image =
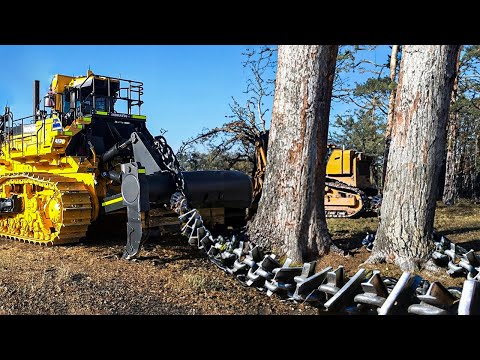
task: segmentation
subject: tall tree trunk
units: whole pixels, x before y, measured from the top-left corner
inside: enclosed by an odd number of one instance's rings
[[[445,150],[446,126],[455,72],[455,64],[459,45],[439,45],[417,46],[403,46],[401,65],[397,90],[386,179],[382,204],[382,214],[372,255],[370,261],[386,260],[398,264],[403,270],[412,271],[418,268],[431,252],[433,243],[431,239],[441,163]]]
[[[451,110],[449,114],[447,137],[447,149],[445,169],[445,179],[443,193],[443,202],[447,205],[453,205],[457,197],[457,191],[456,176],[457,170],[455,166],[457,158],[457,137],[459,116],[458,111],[455,106],[457,100],[460,62],[461,47],[457,54],[456,65],[456,74],[453,86],[451,101]]]
[[[330,106],[336,59],[338,46],[308,45],[310,46],[279,46],[274,101],[268,147],[267,164],[263,192],[257,213],[249,227],[250,238],[255,242],[299,262],[310,260],[328,252],[331,241],[327,228],[324,209],[324,195],[327,142]]]
[[[474,165],[475,173],[475,181],[473,198],[476,202],[480,202],[480,134],[476,136],[475,149],[475,161]]]
[[[388,160],[388,156],[390,147],[391,137],[391,132],[394,112],[395,98],[396,88],[392,88],[390,92],[389,101],[386,130],[385,133],[385,142],[383,163],[382,174],[382,178],[381,185],[383,190],[385,182],[386,171]],[[399,45],[392,45],[392,49],[390,61],[390,79],[393,83],[396,79],[396,74]]]
[[[459,154],[458,155],[458,163],[456,167],[458,170],[458,174],[456,175],[457,179],[457,192],[460,198],[465,195],[464,191],[465,175],[466,149],[466,144],[465,131],[460,131],[459,137],[458,150]]]

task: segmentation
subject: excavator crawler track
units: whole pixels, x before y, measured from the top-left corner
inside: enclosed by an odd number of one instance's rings
[[[0,179],[0,191],[1,197],[9,197],[15,194],[23,200],[22,211],[14,214],[6,213],[0,213],[0,237],[44,245],[54,245],[75,243],[85,236],[92,217],[92,205],[90,193],[84,183],[75,179],[64,176],[36,173],[4,175]]]

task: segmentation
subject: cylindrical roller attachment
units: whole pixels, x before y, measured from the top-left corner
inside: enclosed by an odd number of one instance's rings
[[[124,142],[115,144],[112,148],[111,148],[104,153],[101,158],[103,162],[106,162],[112,159],[116,156],[123,150],[127,147],[131,145],[131,139],[129,139]]]
[[[252,184],[249,176],[239,171],[194,171],[190,172],[183,172],[186,189],[193,207],[214,207],[237,208],[247,208],[251,205],[252,197]]]
[[[152,175],[148,175],[146,176],[149,187],[149,198],[150,202],[157,202],[167,204],[170,202],[170,197],[175,191],[175,183],[173,178],[171,174],[164,172],[166,173],[159,173]]]
[[[252,185],[249,176],[239,171],[195,171],[191,172],[182,172],[185,183],[185,189],[192,206],[196,208],[212,208],[216,207],[233,208],[248,208],[252,200]],[[168,173],[159,173],[146,176],[149,185],[150,202],[154,202],[169,203],[171,194],[175,192],[175,185],[173,177]]]

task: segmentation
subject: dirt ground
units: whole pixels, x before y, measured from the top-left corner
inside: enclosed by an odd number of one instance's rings
[[[283,301],[275,297],[269,298],[263,293],[255,289],[242,287],[234,278],[215,267],[200,251],[187,245],[185,238],[179,236],[157,237],[150,240],[137,263],[118,260],[124,245],[124,226],[116,218],[107,224],[108,232],[94,231],[83,243],[69,246],[44,247],[8,240],[0,239],[0,314],[300,314],[317,314],[318,310],[306,304],[297,304]],[[352,250],[350,256],[331,254],[320,260],[317,269],[344,264],[347,275],[352,275],[369,256],[369,252],[360,245],[367,231],[374,232],[377,225],[377,218],[358,219],[328,219],[329,228],[336,245]],[[464,202],[451,208],[447,208],[439,204],[435,221],[436,231],[468,249],[480,250],[480,206]],[[452,279],[442,270],[438,273],[419,273],[423,278],[440,280],[445,286],[461,286],[464,278]],[[392,265],[380,264],[366,269],[378,268],[385,275],[397,277],[402,273]]]

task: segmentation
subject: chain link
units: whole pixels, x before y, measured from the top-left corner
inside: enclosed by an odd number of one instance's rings
[[[163,163],[161,165],[165,168],[162,170],[170,172],[173,176],[175,182],[176,192],[178,192],[186,198],[185,191],[185,184],[182,172],[177,158],[172,149],[168,144],[166,140],[161,134],[155,137],[154,145],[156,149],[160,155],[162,159]]]

